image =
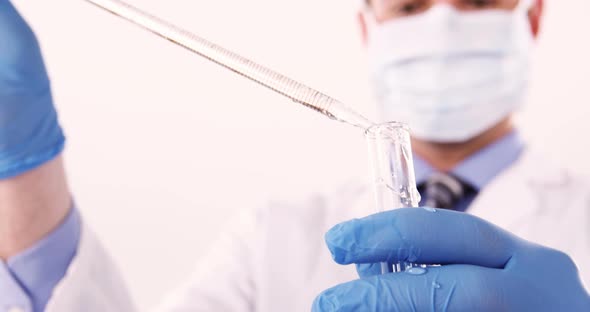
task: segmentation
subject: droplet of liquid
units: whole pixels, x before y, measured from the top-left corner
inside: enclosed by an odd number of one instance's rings
[[[429,212],[436,212],[438,211],[434,208],[426,207],[424,207],[424,211],[425,210]]]
[[[432,282],[432,287],[436,289],[440,289],[441,287],[441,285],[435,282]]]
[[[404,186],[402,186],[399,191],[400,202],[406,207],[413,207],[414,205],[413,201],[412,194],[408,188]]]
[[[427,271],[426,269],[418,267],[414,267],[406,271],[408,273],[412,275],[422,275],[426,273]]]

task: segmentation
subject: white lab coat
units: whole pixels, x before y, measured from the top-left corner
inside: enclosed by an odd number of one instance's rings
[[[332,261],[323,239],[325,231],[339,222],[370,214],[373,200],[370,188],[357,183],[346,186],[331,196],[317,195],[297,203],[275,203],[237,219],[216,245],[215,249],[200,263],[197,271],[187,283],[166,299],[157,311],[308,311],[315,296],[328,287],[357,278],[354,266],[339,266]],[[524,238],[564,251],[574,258],[587,285],[590,285],[590,189],[587,182],[545,160],[540,153],[526,151],[518,161],[488,185],[473,202],[469,212],[486,219]],[[79,253],[74,260],[69,271],[57,289],[47,308],[48,312],[81,311],[132,311],[131,303],[111,261],[98,245],[90,232],[85,228]]]

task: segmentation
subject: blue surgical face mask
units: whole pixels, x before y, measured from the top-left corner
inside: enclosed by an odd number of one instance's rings
[[[462,142],[477,136],[507,117],[523,103],[528,81],[529,65],[533,43],[532,33],[526,12],[528,7],[521,5],[513,11],[491,10],[476,12],[460,12],[448,5],[436,5],[425,13],[376,25],[369,32],[369,58],[371,78],[377,97],[380,113],[384,121],[394,120],[409,123],[414,137],[433,142]]]

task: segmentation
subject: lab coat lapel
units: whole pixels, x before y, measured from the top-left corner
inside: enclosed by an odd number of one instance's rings
[[[543,208],[543,203],[540,196],[540,187],[548,184],[561,185],[563,177],[562,172],[556,168],[550,166],[548,162],[543,160],[540,153],[527,149],[517,162],[493,180],[487,187],[482,190],[467,212],[485,219],[503,228],[518,232],[527,219]]]

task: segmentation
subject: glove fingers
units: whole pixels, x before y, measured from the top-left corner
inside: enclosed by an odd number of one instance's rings
[[[362,279],[340,285],[326,291],[315,299],[312,311],[316,312],[337,311],[341,312],[356,311],[374,311],[403,312],[408,311],[425,312],[444,311],[448,312],[471,311],[503,311],[501,297],[493,289],[501,289],[501,270],[465,265],[451,265],[444,267],[435,267],[429,268],[422,274],[400,273],[394,273]]]
[[[469,264],[493,268],[502,268],[511,257],[515,246],[519,240],[512,235],[481,219],[467,214],[441,210],[430,212],[424,209],[409,208],[390,211],[355,220],[337,225],[326,234],[326,241],[335,261],[341,264],[360,263],[397,262],[404,261],[428,264]]]

